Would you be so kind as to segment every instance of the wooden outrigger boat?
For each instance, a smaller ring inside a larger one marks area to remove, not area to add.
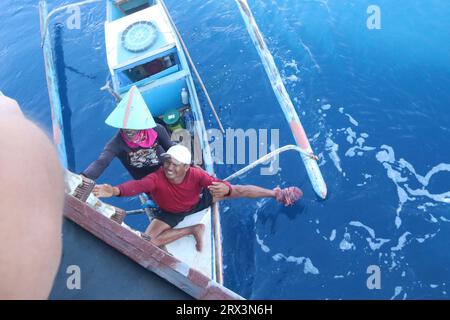
[[[151,109],[153,116],[158,117],[175,108],[179,110],[181,114],[195,119],[192,129],[197,140],[200,144],[201,164],[209,174],[214,174],[213,162],[209,146],[202,114],[191,72],[181,40],[163,2],[158,0],[106,0],[107,18],[105,25],[105,33],[107,60],[112,82],[109,91],[118,99],[124,96],[132,86],[138,87],[144,99]],[[166,246],[166,250],[161,250],[142,238],[139,231],[134,230],[121,221],[117,222],[115,218],[120,210],[99,200],[91,193],[93,182],[66,170],[66,195],[65,216],[146,268],[151,270],[197,299],[243,299],[223,286],[221,235],[219,208],[217,204],[190,216],[180,223],[177,228],[200,223],[205,224],[204,245],[202,252],[195,251],[195,239],[191,236],[182,238]],[[67,158],[64,134],[64,124],[53,53],[52,39],[49,34],[50,20],[54,14],[70,7],[100,2],[100,0],[88,0],[57,8],[48,13],[46,1],[40,1],[41,34],[52,117],[54,142],[57,146],[61,162],[67,169]],[[163,62],[163,68],[155,73],[151,72],[149,66],[156,60]],[[188,92],[188,106],[182,104],[181,91]]]

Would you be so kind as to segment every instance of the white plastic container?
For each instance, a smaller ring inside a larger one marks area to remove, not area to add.
[[[189,104],[189,96],[187,91],[186,88],[182,88],[181,95],[182,102],[185,106]]]

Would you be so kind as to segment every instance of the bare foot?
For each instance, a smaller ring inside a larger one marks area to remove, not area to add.
[[[202,224],[199,224],[193,227],[193,234],[195,238],[196,242],[196,247],[197,251],[201,252],[203,248],[203,235],[205,228],[206,227]]]

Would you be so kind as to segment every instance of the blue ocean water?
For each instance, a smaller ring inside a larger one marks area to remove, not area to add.
[[[296,154],[282,155],[277,175],[263,176],[256,170],[233,182],[243,184],[256,184],[265,187],[298,185],[305,191],[304,201],[292,208],[282,208],[273,201],[234,200],[222,204],[223,242],[226,286],[247,298],[256,299],[448,299],[450,282],[450,150],[449,146],[450,118],[448,111],[450,100],[450,8],[445,0],[418,1],[354,0],[331,1],[293,0],[250,0],[249,4],[272,53],[315,151],[329,189],[328,200],[319,202],[312,190],[302,163]],[[189,48],[225,127],[248,129],[280,129],[280,145],[290,144],[294,141],[234,1],[167,1],[167,5]],[[103,36],[104,4],[82,8],[82,30],[70,30],[64,24],[65,14],[59,16],[60,25],[54,29],[59,80],[66,114],[69,161],[72,169],[79,172],[95,158],[115,131],[104,126],[104,120],[115,104],[111,97],[100,91],[108,76]],[[27,115],[50,132],[51,125],[42,55],[39,44],[39,21],[36,0],[7,1],[0,15],[1,57],[0,90],[19,101]],[[116,161],[98,181],[115,184],[129,178]],[[377,4],[381,11],[381,30],[370,30],[366,27],[367,7]],[[368,289],[368,266],[380,267],[381,289]],[[218,165],[217,176],[226,177],[244,165]],[[214,117],[205,109],[207,127],[217,127]],[[145,228],[143,219],[130,221],[140,228]],[[48,1],[51,8],[69,1]],[[132,207],[136,202],[131,200],[121,206]]]

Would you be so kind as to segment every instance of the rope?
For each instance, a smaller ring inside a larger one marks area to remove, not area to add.
[[[189,53],[189,51],[182,38],[176,26],[168,12],[167,8],[163,0],[160,0],[160,2],[167,15],[168,16],[170,21],[173,26],[176,33],[185,52],[189,62],[206,96],[209,105],[217,121],[219,126],[222,133],[225,133],[225,131],[214,107],[206,88],[193,62]]]

